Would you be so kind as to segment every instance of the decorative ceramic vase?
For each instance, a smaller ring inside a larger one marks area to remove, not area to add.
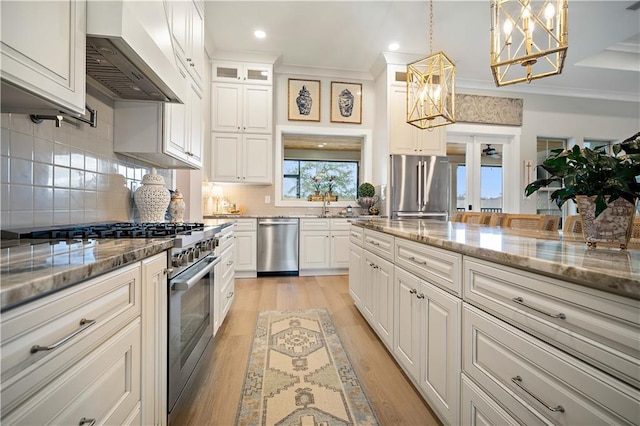
[[[356,200],[362,209],[362,214],[365,215],[369,215],[371,214],[370,209],[378,202],[379,198],[378,196],[375,196],[371,197],[360,197]]]
[[[303,85],[296,99],[296,102],[300,115],[309,115],[311,111],[312,105],[312,98],[307,88]]]
[[[171,217],[170,222],[173,223],[183,223],[184,221],[183,217],[186,206],[181,193],[176,189],[171,197],[171,200],[169,204],[169,212]]]
[[[617,246],[622,249],[626,249],[631,237],[635,212],[635,205],[622,198],[619,198],[608,204],[608,206],[596,219],[595,214],[595,196],[576,196],[577,207],[582,220],[582,228],[586,244],[590,247],[596,247],[597,244]]]
[[[144,175],[142,182],[142,186],[137,189],[134,195],[134,200],[139,213],[140,222],[164,222],[164,216],[171,199],[170,191],[164,187],[164,178],[158,174],[156,169],[152,168],[151,173]]]
[[[354,103],[354,97],[352,93],[348,89],[344,89],[338,96],[338,105],[340,113],[342,117],[351,117],[353,111]]]

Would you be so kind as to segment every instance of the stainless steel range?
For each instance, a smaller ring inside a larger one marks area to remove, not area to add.
[[[94,224],[43,229],[2,231],[2,238],[25,239],[84,239],[107,238],[173,238],[173,245],[168,258],[168,280],[167,287],[169,304],[168,311],[168,416],[177,407],[182,394],[205,349],[213,336],[213,326],[214,310],[216,306],[214,286],[214,267],[219,261],[214,252],[218,241],[217,234],[229,223],[216,226],[206,226],[202,223],[171,224],[167,223],[123,223]]]

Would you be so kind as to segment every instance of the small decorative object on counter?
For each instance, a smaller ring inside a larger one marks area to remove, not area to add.
[[[352,207],[349,205],[348,205],[346,210],[346,214],[348,215],[352,215],[353,211]]]
[[[379,201],[379,197],[375,195],[375,187],[371,184],[367,182],[363,182],[358,188],[358,199],[356,200],[362,209],[362,214],[367,215],[371,214],[370,209]]]
[[[183,217],[186,206],[181,193],[176,189],[171,197],[171,200],[169,206],[169,211],[171,218],[170,223],[183,223],[184,221]]]
[[[141,222],[163,222],[165,213],[170,202],[171,198],[169,190],[164,187],[164,178],[158,174],[156,169],[152,168],[151,173],[144,175],[141,186],[135,191],[134,200],[139,213]]]

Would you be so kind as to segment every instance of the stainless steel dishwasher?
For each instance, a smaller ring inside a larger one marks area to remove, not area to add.
[[[299,238],[298,234],[299,222],[299,218],[259,218],[257,223],[258,225],[257,238],[257,273],[262,276],[271,275],[298,275],[299,243]]]

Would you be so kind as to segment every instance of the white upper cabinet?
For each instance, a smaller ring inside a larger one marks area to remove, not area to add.
[[[38,3],[19,1],[3,1],[1,17],[0,68],[2,79],[2,112],[57,113],[61,110],[69,113],[84,114],[85,108],[85,71],[86,3],[82,0],[76,1],[47,1]]]
[[[212,83],[211,94],[212,103],[211,114],[211,125],[212,131],[221,132],[260,133],[272,133],[272,87],[268,86],[222,83]]]
[[[263,184],[271,183],[272,169],[272,135],[246,135],[227,133],[212,133],[211,159],[212,169],[212,180],[218,182],[258,183]]]
[[[188,70],[189,73],[201,89],[205,65],[204,52],[204,29],[202,12],[197,3],[192,1],[171,1],[166,3],[170,11],[171,23],[171,30],[174,43],[174,50],[178,58]]]
[[[224,61],[213,61],[212,66],[212,81],[257,84],[272,85],[273,81],[273,67],[269,64],[230,62]]]

